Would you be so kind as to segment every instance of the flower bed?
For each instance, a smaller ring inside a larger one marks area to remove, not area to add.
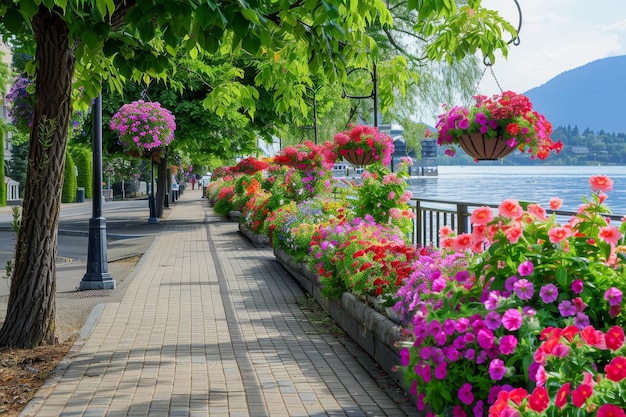
[[[396,222],[395,215],[404,216],[402,183],[379,166],[371,169],[362,185],[347,184],[335,189],[335,197],[322,193],[300,198],[298,193],[284,194],[280,182],[288,180],[284,170],[270,167],[267,172],[271,195],[279,203],[266,213],[267,205],[255,204],[250,213],[262,212],[262,230],[266,230],[278,259],[329,311],[355,340],[364,342],[365,349],[391,372],[396,369],[387,358],[397,352],[405,382],[419,409],[438,415],[582,415],[587,416],[624,415],[626,382],[623,330],[622,294],[626,289],[624,225],[612,225],[605,215],[610,213],[604,204],[613,182],[603,175],[590,178],[592,193],[572,218],[561,224],[540,205],[505,200],[496,211],[484,206],[471,213],[472,232],[457,234],[445,226],[441,231],[441,247],[414,247],[408,242],[403,221]],[[380,306],[393,306],[402,325],[398,326],[359,300],[374,299]],[[550,200],[550,209],[559,209],[560,199]],[[379,193],[392,184],[401,188]],[[392,203],[387,206],[381,201],[386,196]],[[395,342],[403,344],[398,352]]]

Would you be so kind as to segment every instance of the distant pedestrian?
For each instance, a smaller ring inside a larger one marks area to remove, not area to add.
[[[192,176],[191,180],[190,181],[192,185],[192,190],[196,189],[195,188],[195,184],[197,183],[197,180],[195,176],[196,175]]]

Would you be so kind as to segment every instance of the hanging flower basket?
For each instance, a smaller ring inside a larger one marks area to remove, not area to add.
[[[561,152],[562,142],[554,142],[549,138],[553,128],[548,120],[542,115],[533,110],[530,100],[525,96],[508,91],[491,97],[481,96],[475,96],[475,105],[468,107],[455,106],[439,116],[437,124],[438,136],[438,145],[445,146],[456,144],[477,160],[491,160],[501,158],[518,149],[523,152],[531,153],[531,158],[547,159],[551,151]],[[446,154],[453,156],[456,151],[451,147],[446,150]],[[477,140],[471,139],[472,135],[478,135]]]
[[[373,153],[369,151],[364,151],[361,149],[355,150],[354,148],[349,150],[344,150],[340,151],[340,155],[345,159],[352,164],[356,166],[362,166],[369,165],[376,161]]]
[[[478,161],[483,160],[496,160],[504,157],[513,152],[516,148],[508,145],[501,135],[493,138],[490,138],[483,134],[479,133],[473,133],[471,134],[464,134],[459,136],[458,141],[461,148],[469,155]]]
[[[146,102],[140,100],[122,106],[118,112],[111,118],[110,127],[119,134],[119,142],[129,155],[159,161],[162,150],[174,139],[174,132],[176,128],[175,119],[171,112],[163,107],[157,102]]]
[[[339,133],[334,136],[334,147],[333,152],[338,157],[342,157],[354,165],[359,166],[368,165],[377,162],[387,165],[391,164],[391,160],[394,149],[393,141],[390,136],[382,133],[374,126],[356,125],[351,130]]]

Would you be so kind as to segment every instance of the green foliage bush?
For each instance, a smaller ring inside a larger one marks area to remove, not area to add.
[[[70,203],[75,202],[77,187],[76,177],[75,172],[75,165],[70,153],[66,151],[66,159],[64,173],[64,178],[62,191],[62,195],[61,199],[62,203]]]
[[[85,190],[85,198],[92,198],[93,179],[92,154],[88,149],[81,149],[74,152],[73,156],[75,164],[78,169],[78,175],[76,179],[77,183],[77,187],[83,187]]]

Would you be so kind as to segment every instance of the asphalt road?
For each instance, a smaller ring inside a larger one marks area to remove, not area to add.
[[[109,201],[103,203],[102,214],[106,220],[107,236],[107,256],[109,263],[121,259],[143,254],[154,238],[162,229],[162,223],[154,224],[148,222],[149,216],[148,201],[144,200]],[[93,214],[92,202],[88,201],[84,203],[66,204],[62,205],[59,224],[58,245],[56,262],[57,268],[57,288],[59,292],[75,290],[86,271],[86,264],[89,241],[89,220]],[[5,266],[7,262],[13,258],[16,239],[16,235],[12,230],[9,223],[12,219],[11,207],[0,208],[0,296],[7,295],[9,290],[8,280],[6,280]]]

